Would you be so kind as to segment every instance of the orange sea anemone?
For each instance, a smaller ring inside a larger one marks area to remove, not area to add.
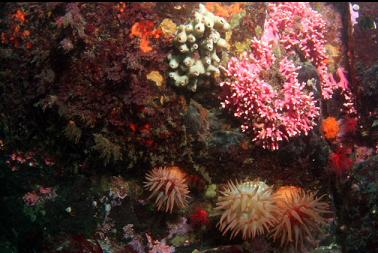
[[[319,198],[315,197],[316,194],[312,192],[305,192],[302,188],[294,186],[282,186],[274,194],[275,203],[279,211],[278,218],[272,230],[272,236],[275,241],[280,241],[281,247],[285,247],[290,249],[290,251],[299,252],[304,252],[306,247],[305,239],[309,239],[309,242],[314,242],[313,234],[319,230],[320,224],[324,224],[325,220],[320,214],[329,213],[329,207],[327,203],[322,201],[321,200],[324,195]]]
[[[189,190],[186,181],[186,174],[178,167],[174,166],[172,167],[163,167],[155,168],[146,175],[145,188],[152,192],[152,193],[148,199],[155,198],[155,204],[158,210],[165,209],[165,212],[170,212],[171,214],[174,207],[176,205],[179,209],[187,206]]]
[[[326,139],[329,140],[335,139],[338,135],[340,130],[340,126],[339,123],[336,118],[332,117],[328,117],[322,121],[322,130]]]
[[[255,180],[242,183],[237,183],[229,182],[226,188],[222,193],[223,196],[219,197],[216,209],[222,212],[222,215],[218,224],[219,228],[223,233],[224,236],[229,231],[231,231],[231,238],[241,233],[244,240],[245,239],[253,238],[257,235],[262,234],[268,230],[271,225],[275,222],[275,213],[277,210],[272,197],[272,189],[263,182]]]

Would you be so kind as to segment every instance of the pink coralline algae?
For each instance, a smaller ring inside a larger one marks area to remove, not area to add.
[[[278,149],[280,141],[287,140],[291,137],[307,134],[312,129],[315,124],[314,120],[319,116],[319,109],[315,101],[311,92],[307,93],[304,91],[305,83],[300,84],[297,78],[299,68],[295,66],[293,61],[284,56],[282,59],[277,59],[273,53],[272,45],[265,42],[254,39],[252,42],[253,53],[249,55],[245,53],[241,59],[231,58],[228,64],[227,75],[231,79],[220,84],[222,86],[229,86],[231,93],[222,103],[222,107],[230,107],[235,111],[234,115],[242,120],[241,131],[248,131],[251,127],[255,135],[253,141],[262,144],[263,148],[274,150]]]

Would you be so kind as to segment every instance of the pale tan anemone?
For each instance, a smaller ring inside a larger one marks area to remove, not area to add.
[[[304,252],[306,248],[305,239],[308,243],[314,241],[313,237],[314,233],[320,230],[320,225],[325,223],[325,219],[320,214],[329,213],[329,205],[325,202],[321,201],[324,195],[319,198],[315,197],[316,193],[310,192],[305,192],[302,188],[293,186],[282,186],[274,194],[274,198],[279,211],[278,219],[272,230],[272,236],[275,241],[280,241],[280,245],[290,250],[290,252]]]
[[[258,235],[265,233],[275,221],[274,215],[277,211],[272,196],[272,188],[260,181],[249,181],[242,183],[237,183],[229,182],[226,188],[222,193],[223,196],[219,197],[217,204],[216,210],[221,211],[222,215],[218,224],[219,228],[223,233],[224,236],[229,231],[231,231],[231,238],[235,237],[241,232],[243,239],[253,238]]]
[[[186,182],[186,176],[184,172],[183,173],[179,167],[172,166],[174,167],[161,167],[152,169],[146,176],[145,188],[153,193],[149,196],[149,199],[156,197],[155,201],[155,205],[159,211],[160,210],[164,209],[164,211],[172,213],[174,206],[176,206],[179,208],[185,208],[188,204],[189,193],[188,186]]]

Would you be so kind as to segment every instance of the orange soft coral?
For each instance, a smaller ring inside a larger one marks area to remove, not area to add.
[[[322,121],[322,130],[326,139],[329,140],[335,139],[338,135],[340,130],[340,126],[339,123],[336,118],[332,117],[328,117]]]
[[[22,23],[24,23],[26,20],[26,14],[25,12],[21,10],[17,10],[17,11],[14,15],[14,19],[21,22]]]
[[[137,37],[141,38],[140,45],[140,49],[145,53],[151,52],[154,49],[151,47],[150,40],[152,38],[160,38],[162,34],[162,33],[161,29],[154,29],[155,25],[153,21],[146,20],[146,21],[137,22],[132,26],[131,31],[131,35]]]
[[[223,4],[214,2],[210,2],[206,4],[206,9],[218,16],[228,18],[235,14],[237,14],[241,12],[244,5],[244,3],[235,3],[228,5]]]

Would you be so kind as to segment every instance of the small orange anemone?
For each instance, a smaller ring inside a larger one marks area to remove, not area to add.
[[[282,186],[274,194],[275,203],[279,211],[277,218],[277,223],[273,225],[272,236],[275,241],[280,241],[281,247],[285,247],[295,252],[304,252],[306,247],[305,240],[309,239],[311,242],[314,241],[313,236],[316,231],[319,231],[320,224],[325,224],[325,219],[320,215],[328,212],[329,207],[327,203],[322,201],[321,200],[324,195],[319,198],[315,197],[316,194],[312,192],[305,192],[302,188],[294,186]]]
[[[340,126],[339,123],[336,118],[332,117],[328,117],[322,121],[322,130],[326,139],[329,140],[335,139],[338,135],[340,130]]]

